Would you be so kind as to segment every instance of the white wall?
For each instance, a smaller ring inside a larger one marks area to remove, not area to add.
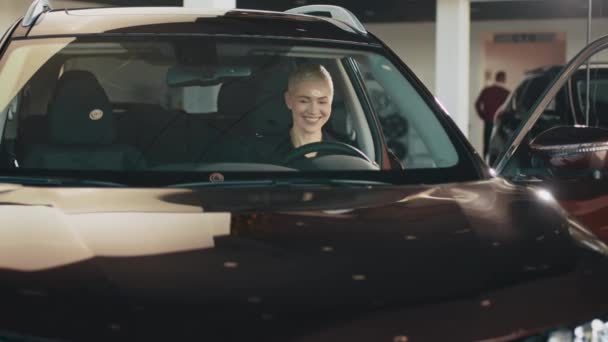
[[[483,33],[494,32],[510,33],[515,32],[564,32],[566,36],[566,60],[570,59],[585,45],[587,24],[585,19],[552,19],[550,20],[530,20],[476,21],[471,23],[470,80],[470,101],[471,115],[469,123],[469,139],[476,148],[481,152],[483,127],[473,110],[473,102],[483,86]],[[435,23],[400,23],[378,24],[366,24],[367,29],[388,44],[410,67],[433,93],[435,92]],[[592,39],[608,33],[608,18],[602,18],[593,20],[592,31]]]
[[[28,0],[0,0],[0,36],[17,20],[24,15],[32,1]],[[79,1],[53,0],[52,4],[55,9],[68,8],[91,7],[103,6],[93,3]]]
[[[527,72],[534,69],[548,65],[553,65],[564,64],[566,61],[566,47],[565,34],[556,34],[553,41],[541,42],[494,42],[494,34],[486,33],[484,38],[482,54],[485,56],[483,65],[479,66],[492,76],[489,82],[486,78],[486,83],[493,83],[495,72],[501,70],[507,74],[505,87],[511,90],[516,88],[524,77]]]

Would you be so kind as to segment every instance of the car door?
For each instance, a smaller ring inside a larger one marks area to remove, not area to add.
[[[527,120],[523,121],[505,152],[500,156],[496,165],[496,173],[514,182],[545,187],[570,215],[590,229],[605,242],[608,242],[608,130],[595,118],[608,115],[608,82],[603,79],[605,72],[599,72],[603,61],[608,61],[608,35],[586,46],[562,71],[540,97],[530,111]],[[567,107],[578,119],[572,124],[563,124],[546,129],[539,129],[542,124],[541,116],[550,109],[550,105],[555,102],[556,96],[565,89],[568,93],[570,106]],[[586,76],[581,78],[581,73]]]

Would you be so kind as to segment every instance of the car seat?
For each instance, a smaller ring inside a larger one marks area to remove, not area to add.
[[[115,144],[116,131],[113,115],[112,106],[104,90],[96,78],[91,72],[78,70],[64,72],[58,83],[48,111],[49,136],[49,143],[35,145],[28,149],[23,162],[24,168],[53,169],[91,170],[124,170],[138,168],[143,166],[143,158],[140,152],[132,146]]]

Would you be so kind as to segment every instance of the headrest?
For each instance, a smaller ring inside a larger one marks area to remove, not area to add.
[[[352,118],[348,114],[345,107],[344,103],[339,101],[335,101],[332,105],[332,113],[328,122],[325,127],[329,132],[341,141],[349,143],[355,142],[356,138],[356,133],[353,127]]]
[[[114,141],[115,133],[111,104],[104,90],[94,75],[87,71],[73,70],[64,73],[58,83],[49,107],[49,116],[50,138],[51,142],[61,144],[88,144],[103,145],[110,144]]]
[[[291,115],[284,101],[284,94],[287,84],[288,70],[284,64],[270,63],[258,70],[250,77],[224,84],[221,89],[218,100],[218,110],[223,113],[234,115],[246,114],[240,125],[249,132],[263,135],[276,132],[285,132],[291,126]]]
[[[285,104],[284,94],[287,89],[289,71],[289,65],[280,61],[263,69],[257,76],[261,81],[259,87],[257,105],[258,108],[255,120],[252,125],[255,132],[262,135],[269,134],[283,134],[288,131],[292,124],[292,116],[290,111]]]
[[[220,89],[217,102],[218,112],[226,115],[235,116],[243,115],[253,110],[256,104],[256,100],[257,88],[254,82],[249,78],[242,78],[240,79],[233,79],[223,83]]]

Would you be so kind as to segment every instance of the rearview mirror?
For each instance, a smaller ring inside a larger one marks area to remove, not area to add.
[[[166,80],[169,87],[207,86],[220,84],[232,78],[237,78],[246,77],[251,75],[251,70],[249,67],[241,66],[189,66],[180,65],[172,67],[168,71]]]
[[[531,159],[533,167],[544,168],[550,177],[562,179],[575,179],[587,178],[600,179],[604,178],[608,169],[608,130],[600,128],[575,126],[559,126],[547,130],[541,133],[530,142]]]

